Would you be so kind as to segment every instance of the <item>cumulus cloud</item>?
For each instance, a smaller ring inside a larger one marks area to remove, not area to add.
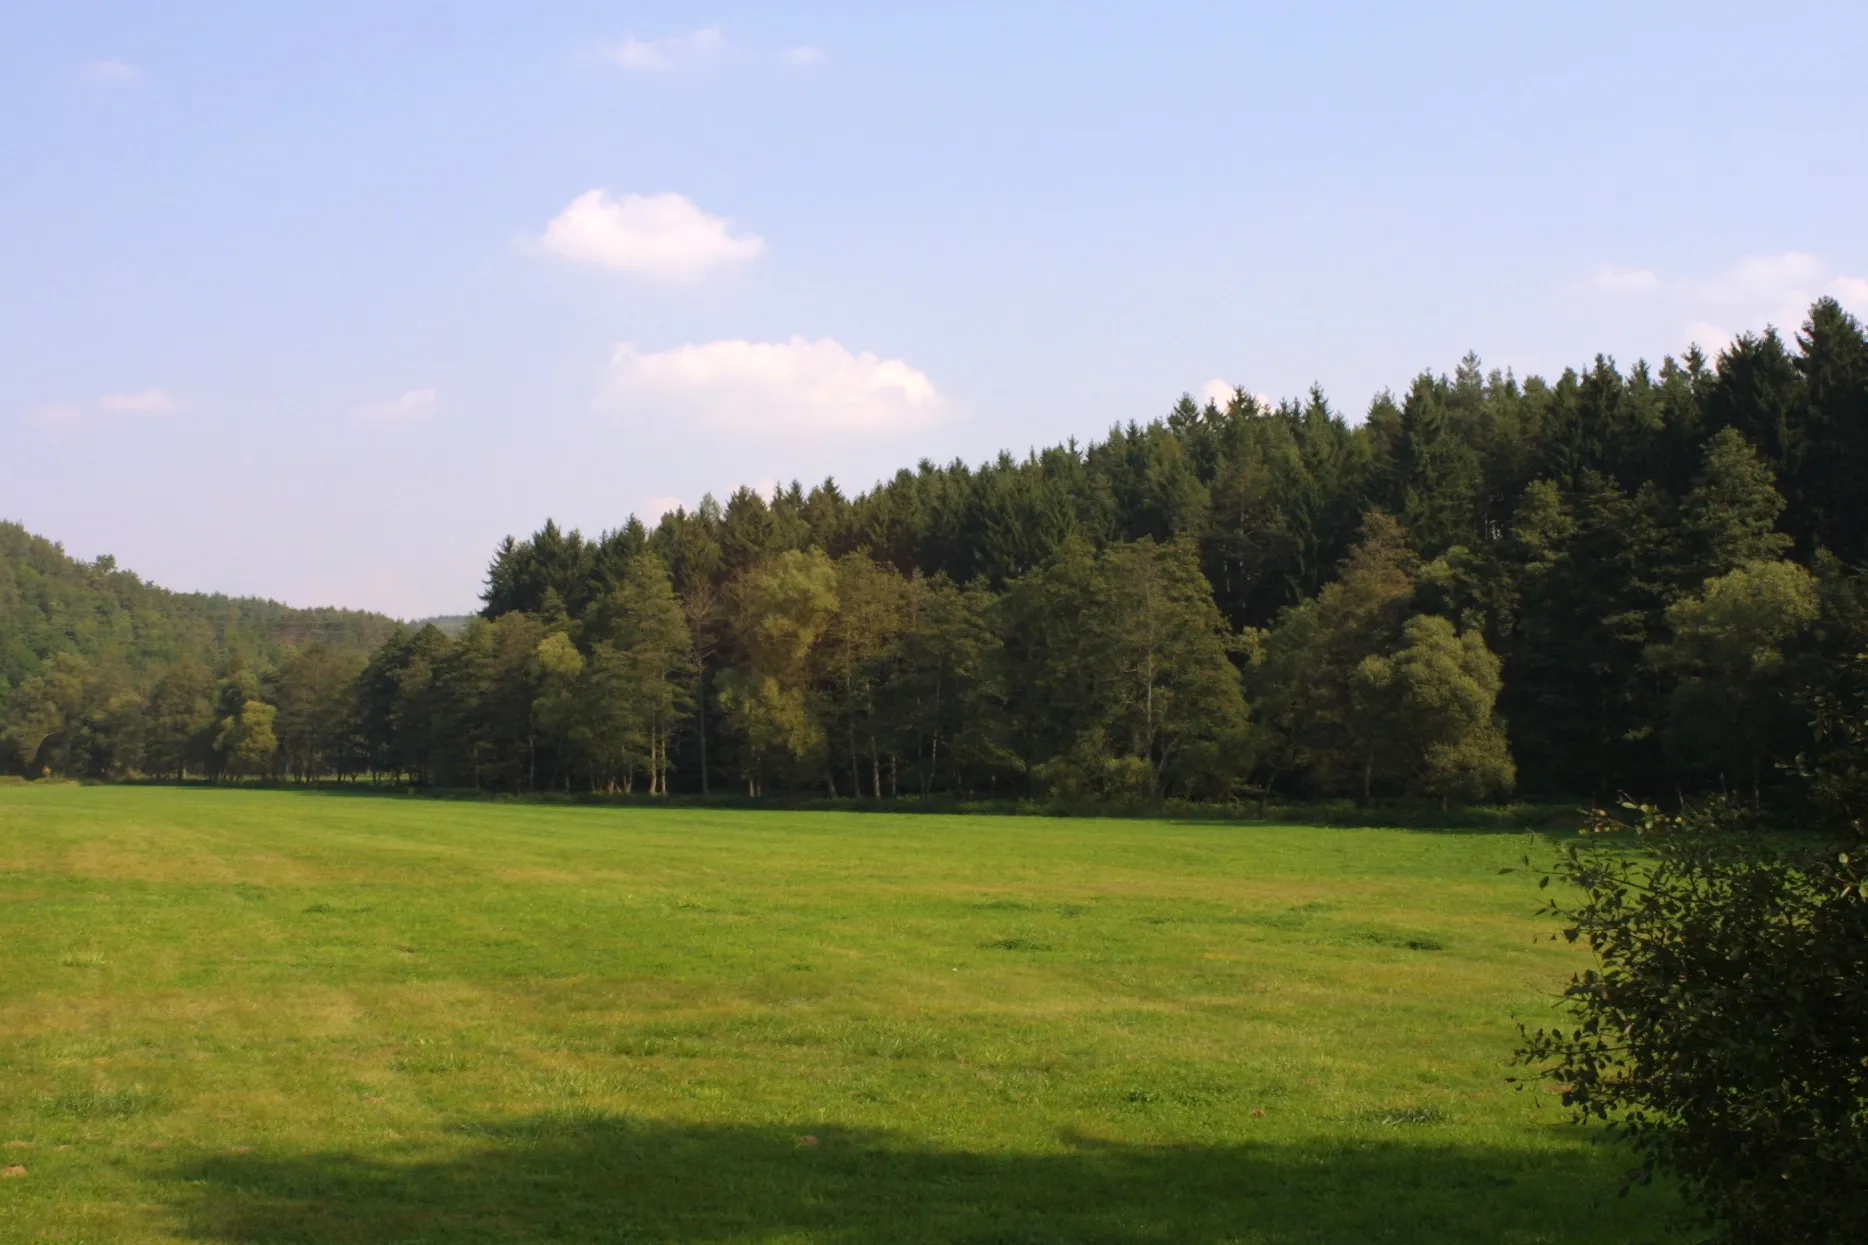
[[[1735,340],[1736,334],[1722,325],[1701,319],[1692,321],[1685,326],[1684,342],[1698,347],[1709,355],[1718,355]]]
[[[619,199],[598,188],[579,196],[549,223],[537,243],[543,250],[569,260],[600,265],[646,277],[665,280],[687,280],[756,258],[764,250],[764,240],[755,234],[734,234],[728,220],[704,212],[681,194],[625,195]]]
[[[727,45],[720,27],[715,25],[680,36],[644,39],[628,34],[621,43],[607,50],[607,56],[631,70],[656,72],[700,66],[716,60],[726,52]]]
[[[140,82],[142,75],[136,68],[124,62],[115,60],[98,60],[85,63],[80,67],[79,74],[84,81],[98,85],[121,86],[133,85]]]
[[[439,394],[435,388],[411,389],[394,399],[364,407],[360,413],[367,418],[392,421],[415,420],[432,416],[438,408]]]
[[[1223,411],[1227,409],[1236,397],[1242,390],[1241,386],[1222,378],[1213,378],[1204,385],[1199,395],[1203,402],[1209,402]],[[1269,396],[1261,392],[1245,395],[1260,407],[1269,410],[1275,406]]]
[[[1653,291],[1660,285],[1658,274],[1652,269],[1625,269],[1606,265],[1595,272],[1588,283],[1595,289],[1611,293],[1639,293]]]
[[[785,342],[722,340],[646,354],[627,342],[616,347],[611,358],[609,400],[619,408],[677,415],[723,431],[772,435],[831,432],[884,433],[928,426],[945,415],[948,405],[925,373],[900,359],[883,359],[871,352],[853,353],[830,337],[812,341],[796,336]]]
[[[646,499],[639,504],[638,511],[646,524],[653,526],[665,515],[686,507],[683,499],[672,496],[655,496]]]
[[[1833,292],[1837,300],[1857,316],[1868,316],[1868,279],[1851,277],[1839,277],[1833,284]]]
[[[1802,324],[1812,303],[1823,296],[1833,297],[1857,315],[1868,315],[1868,279],[1838,273],[1819,257],[1804,251],[1746,257],[1710,277],[1669,279],[1650,269],[1601,268],[1586,284],[1601,293],[1654,292],[1675,309],[1683,325],[1681,344],[1694,343],[1713,353],[1723,349],[1742,332],[1756,332],[1772,325],[1788,335]]]
[[[1708,349],[1723,348],[1741,331],[1756,331],[1770,324],[1788,335],[1802,323],[1812,302],[1829,295],[1858,313],[1868,311],[1868,281],[1835,273],[1820,258],[1805,252],[1787,252],[1776,255],[1748,257],[1708,280],[1687,284],[1684,293],[1699,314],[1691,327],[1692,339]]]
[[[1788,252],[1779,255],[1750,257],[1741,260],[1726,271],[1697,285],[1698,294],[1708,299],[1726,303],[1757,303],[1775,301],[1819,288],[1827,279],[1827,268],[1816,256],[1801,252]]]
[[[776,50],[751,48],[730,41],[718,24],[680,35],[650,38],[627,35],[621,42],[602,49],[602,56],[631,71],[644,74],[672,74],[697,71],[727,63],[776,64],[795,69],[806,69],[822,63],[826,53],[814,46],[798,45]]]
[[[99,410],[109,414],[150,415],[174,414],[186,410],[186,405],[161,388],[151,388],[136,392],[103,395],[98,401]]]

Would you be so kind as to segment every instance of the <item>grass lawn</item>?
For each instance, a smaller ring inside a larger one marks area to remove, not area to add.
[[[0,1163],[0,1241],[425,1242],[1620,1242],[1670,1239],[1678,1210],[1659,1190],[1615,1196],[1622,1157],[1566,1123],[1556,1098],[1506,1084],[1517,1019],[1543,1019],[1578,953],[1548,940],[1531,881],[1498,872],[1525,852],[1524,836],[1170,822],[540,806],[271,792],[43,786],[0,788]]]

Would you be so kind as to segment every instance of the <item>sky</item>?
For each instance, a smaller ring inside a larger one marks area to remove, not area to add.
[[[0,517],[168,586],[380,610],[405,618],[473,610],[494,545],[553,519],[591,534],[738,487],[833,478],[850,494],[922,459],[979,461],[1162,415],[1184,391],[1298,396],[1315,383],[1353,420],[1377,393],[1476,353],[1486,365],[1549,376],[1606,352],[1625,365],[1774,325],[1791,332],[1816,296],[1868,313],[1868,92],[1860,88],[1868,6],[1858,3],[971,4],[279,3],[22,3],[0,4]]]

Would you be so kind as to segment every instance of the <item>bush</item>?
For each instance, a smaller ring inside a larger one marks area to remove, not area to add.
[[[1561,936],[1588,945],[1600,965],[1573,977],[1564,995],[1575,1027],[1526,1031],[1520,1058],[1558,1086],[1578,1119],[1604,1121],[1636,1149],[1641,1158],[1632,1180],[1672,1175],[1723,1241],[1755,1243],[1868,1241],[1868,888],[1868,847],[1817,853],[1765,836],[1730,805],[1677,816],[1637,807],[1632,828],[1603,816],[1582,845],[1570,847],[1553,875],[1581,889],[1579,906],[1551,905],[1567,922]]]

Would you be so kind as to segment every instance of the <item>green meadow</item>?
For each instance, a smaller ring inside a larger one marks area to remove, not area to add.
[[[1679,1212],[1663,1190],[1617,1195],[1624,1157],[1568,1123],[1556,1097],[1508,1083],[1518,1020],[1543,1021],[1579,953],[1550,937],[1532,880],[1500,869],[1543,847],[1523,835],[1155,821],[555,806],[261,791],[53,786],[0,788],[0,1241],[99,1242],[1102,1242],[1620,1242],[1671,1239]]]

